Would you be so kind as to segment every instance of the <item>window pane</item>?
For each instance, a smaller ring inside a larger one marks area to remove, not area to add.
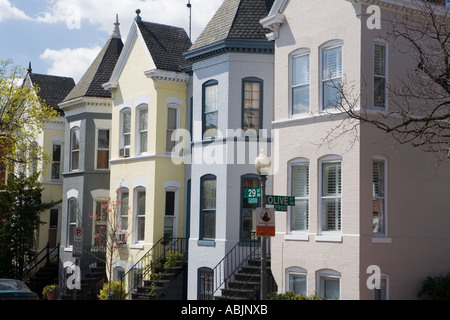
[[[218,121],[218,113],[217,111],[215,112],[205,114],[205,137],[216,137],[217,135]]]
[[[309,84],[305,85],[293,87],[292,92],[292,105],[293,103],[292,110],[293,108],[292,113],[294,114],[305,113],[309,112],[310,98],[310,88]]]
[[[80,131],[77,129],[73,129],[72,132],[71,142],[72,150],[79,150],[80,141]]]
[[[295,202],[295,207],[291,207],[291,214],[290,219],[291,219],[290,223],[291,231],[295,231],[308,230],[308,226],[309,204],[309,200],[307,199],[296,199]]]
[[[75,200],[69,200],[69,223],[76,223],[77,209],[77,201]]]
[[[297,294],[301,294],[306,296],[306,277],[305,275],[293,274],[289,274],[289,291],[293,291]]]
[[[386,52],[385,54],[386,47],[383,45],[378,45],[378,44],[374,46],[374,75],[383,76],[387,75],[386,74]]]
[[[322,199],[322,231],[337,231],[341,230],[341,198],[334,198],[330,199]]]
[[[167,128],[172,130],[176,130],[177,128],[177,109],[172,108],[168,108],[168,121]]]
[[[109,149],[110,130],[98,130],[98,148],[101,149]]]
[[[244,124],[243,129],[246,134],[248,134],[257,135],[259,131],[260,118],[260,114],[259,110],[257,111],[245,110],[244,113]]]
[[[147,152],[148,137],[148,133],[146,132],[142,132],[140,135],[140,153]]]
[[[52,180],[59,180],[60,178],[60,163],[58,162],[54,162],[56,163],[52,163],[52,169],[51,176]]]
[[[292,196],[299,197],[307,197],[309,194],[309,166],[307,165],[295,165],[297,166],[292,166]]]
[[[214,209],[214,211],[208,211],[203,210],[203,221],[202,219],[203,227],[203,238],[206,239],[214,239],[215,237],[215,226],[216,216],[215,218],[216,213]]]
[[[249,109],[259,109],[260,107],[260,96],[261,92],[260,91],[261,83],[257,82],[245,82],[244,87],[244,108]]]
[[[215,237],[216,207],[216,179],[205,179],[202,183],[202,214],[202,238],[209,239],[214,239]]]
[[[379,77],[374,77],[374,105],[377,107],[384,107],[385,105],[385,87],[386,83],[385,78]]]
[[[142,131],[146,131],[148,128],[148,109],[140,109],[139,114],[139,130]]]
[[[256,178],[252,179],[243,179],[242,190],[241,192],[242,196],[241,201],[242,205],[241,214],[241,239],[251,239],[252,232],[253,228],[253,214],[258,206],[259,201],[254,204],[249,204],[248,198],[244,198],[244,188],[259,188],[259,180]]]
[[[211,85],[205,87],[205,112],[213,112],[218,110],[218,85]]]
[[[293,63],[292,68],[293,66],[292,75],[292,84],[293,86],[305,84],[309,84],[310,80],[310,58],[309,54],[305,54],[307,55],[298,56],[293,58],[292,63]]]
[[[128,221],[129,201],[129,193],[127,192],[122,192],[121,195],[120,211],[121,217],[121,227],[123,230],[127,230],[128,228]]]
[[[77,151],[73,151],[72,153],[72,157],[71,162],[72,170],[76,170],[79,169],[79,152]]]
[[[59,162],[61,161],[61,145],[53,145],[52,160],[52,161]]]
[[[323,175],[322,180],[323,178],[322,189],[322,196],[336,196],[341,194],[341,163],[323,163]]]
[[[131,131],[131,112],[128,111],[123,113],[123,132],[124,134],[132,132]]]
[[[138,217],[138,222],[137,220],[138,226],[137,242],[138,241],[144,241],[145,239],[145,217]]]
[[[342,77],[342,47],[338,47],[334,48],[328,49],[323,50],[323,79],[329,79],[338,78]]]
[[[141,191],[139,192],[138,193],[138,215],[145,215],[145,195],[146,195],[145,191]]]
[[[323,293],[322,296],[326,299],[335,299],[335,298],[339,299],[340,297],[340,287],[339,283],[340,283],[339,279],[329,278],[321,278],[322,285],[323,289]]]
[[[165,213],[166,216],[174,216],[175,212],[175,192],[171,191],[166,191]]]
[[[335,108],[339,107],[342,101],[341,94],[340,89],[341,91],[342,83],[341,79],[334,79],[332,80],[324,81],[323,84],[323,107],[324,109],[331,108]]]

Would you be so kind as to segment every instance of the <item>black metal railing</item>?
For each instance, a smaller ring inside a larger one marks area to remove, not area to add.
[[[154,244],[150,250],[125,273],[121,280],[122,282],[122,288],[126,288],[126,292],[125,296],[132,297],[132,293],[138,291],[138,289],[144,287],[146,280],[150,280],[152,275],[162,269],[167,257],[168,253],[181,253],[186,259],[187,257],[188,246],[186,238],[170,238],[164,237]]]
[[[232,281],[237,273],[253,259],[257,259],[261,257],[261,247],[259,239],[252,235],[252,239],[244,240],[239,241],[212,270],[209,274],[212,279],[209,279],[209,282],[212,286],[211,290],[206,290],[202,292],[201,300],[213,300],[218,294],[219,290],[226,288],[228,282]],[[270,258],[270,244],[268,247],[267,257]]]
[[[59,262],[59,243],[56,248],[50,248],[49,242],[42,250],[31,259],[28,262],[24,267],[22,271],[22,281],[27,282],[44,266],[51,262]]]

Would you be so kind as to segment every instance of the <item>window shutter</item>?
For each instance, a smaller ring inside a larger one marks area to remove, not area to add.
[[[307,197],[309,194],[309,173],[308,166],[306,165],[298,165],[292,167],[292,196],[299,197]]]
[[[342,63],[342,50],[341,46],[336,48],[328,49],[323,51],[323,60],[324,58],[323,64],[324,68],[323,69],[323,79],[330,79],[342,77],[342,70],[343,72]]]
[[[296,57],[293,60],[293,85],[299,85],[306,84],[310,82],[310,68],[309,53],[308,55],[304,55]]]

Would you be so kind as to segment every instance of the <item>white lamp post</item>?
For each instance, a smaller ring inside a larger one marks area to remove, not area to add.
[[[269,173],[271,166],[271,159],[266,154],[265,150],[261,149],[259,156],[255,159],[255,167],[260,179],[261,189],[261,208],[265,208],[266,204],[265,200],[266,186],[267,176]],[[260,294],[260,300],[266,300],[267,296],[267,258],[266,237],[261,237],[261,272],[260,287],[261,285]]]

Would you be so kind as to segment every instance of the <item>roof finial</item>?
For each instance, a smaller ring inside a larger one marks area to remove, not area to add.
[[[137,16],[135,18],[136,22],[142,22],[142,18],[140,16],[141,11],[142,10],[138,9],[136,11]]]
[[[118,14],[116,14],[116,23],[115,21],[114,26],[115,26],[113,32],[111,36],[111,38],[116,38],[121,39],[120,29],[119,27],[120,25],[119,21]]]
[[[32,73],[31,60],[29,63],[29,68],[27,70],[28,74],[31,74]]]

